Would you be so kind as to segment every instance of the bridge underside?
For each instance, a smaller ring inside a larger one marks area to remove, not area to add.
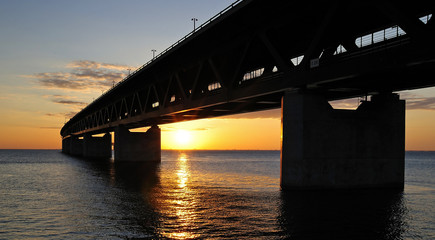
[[[398,94],[384,93],[372,96],[371,101],[365,101],[355,110],[347,110],[333,109],[324,96],[310,93],[287,91],[281,99],[282,120],[281,161],[281,188],[286,189],[338,189],[361,188],[404,188],[405,122],[405,101],[399,99]],[[130,132],[127,127],[119,126],[115,129],[114,159],[118,162],[159,162],[161,158],[161,144],[160,129],[154,125],[145,133]],[[111,133],[107,133],[102,137],[93,137],[89,134],[84,135],[83,139],[76,137],[65,138],[62,143],[63,153],[91,158],[111,158]]]
[[[70,152],[80,148],[81,144],[76,138],[85,134],[94,134],[112,132],[122,134],[121,128],[126,129],[278,108],[283,108],[282,181],[283,188],[383,186],[403,186],[404,118],[404,103],[394,97],[393,92],[435,86],[435,25],[432,15],[435,6],[427,1],[398,2],[382,1],[326,1],[320,2],[267,0],[244,0],[214,20],[164,52],[157,58],[143,66],[74,116],[61,130],[61,134]],[[355,111],[348,113],[328,108],[327,101],[368,95],[376,95],[371,103],[365,102]],[[156,146],[160,143],[160,135],[148,141]],[[122,139],[136,139],[133,135]]]

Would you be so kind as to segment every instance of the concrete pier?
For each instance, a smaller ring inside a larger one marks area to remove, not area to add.
[[[322,189],[345,188],[372,188],[383,187],[404,188],[405,118],[405,101],[399,100],[399,96],[395,94],[386,94],[373,96],[371,101],[364,102],[355,110],[334,110],[322,96],[287,92],[282,99],[282,131],[281,154],[281,188],[286,189]]]
[[[94,137],[90,134],[85,134],[83,140],[83,156],[86,158],[110,158],[112,155],[112,149],[111,134],[107,132],[104,136],[100,137]]]
[[[131,162],[144,161],[161,161],[161,131],[158,126],[154,125],[145,133],[131,132],[126,128],[122,126],[116,127],[115,132],[115,141],[114,145],[115,157],[115,161],[127,161]]]
[[[83,156],[83,139],[82,139],[77,136],[72,136],[68,139],[70,139],[70,154],[76,156]]]
[[[71,138],[69,137],[67,138],[63,138],[62,141],[62,153],[69,154],[70,154],[71,150],[70,152],[71,148]]]

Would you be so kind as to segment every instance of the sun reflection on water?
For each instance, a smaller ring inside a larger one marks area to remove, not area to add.
[[[191,188],[190,184],[191,178],[190,179],[189,161],[188,156],[184,153],[180,153],[177,159],[177,168],[175,174],[175,183],[168,199],[167,200],[167,204],[169,208],[166,213],[171,216],[171,218],[176,222],[171,224],[176,224],[179,226],[176,232],[163,233],[164,236],[174,239],[191,239],[200,237],[200,235],[192,232],[195,228],[195,221],[197,218],[197,202],[195,190]]]
[[[187,183],[189,179],[189,171],[186,161],[187,163],[187,155],[183,153],[179,156],[178,160],[178,164],[177,165],[179,169],[178,168],[177,173],[178,178],[177,180],[178,184],[178,188],[188,190],[187,185]]]

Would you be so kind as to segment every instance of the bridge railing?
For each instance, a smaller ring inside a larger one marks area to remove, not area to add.
[[[244,0],[237,0],[234,2],[226,8],[211,18],[199,26],[179,40],[161,52],[154,58],[143,65],[137,69],[131,74],[133,74],[144,68],[146,66],[169,51],[182,42],[193,35],[199,30],[203,28],[222,15],[234,7],[239,3],[243,1]],[[128,77],[124,79],[125,81]]]
[[[183,37],[160,53],[152,59],[147,62],[132,72],[127,76],[125,78],[113,85],[113,87],[108,90],[101,95],[92,102],[92,103],[98,100],[110,92],[116,87],[124,82],[130,78],[138,72],[153,62],[157,59],[165,54],[178,45],[182,42],[194,35],[197,31],[203,28],[233,8],[241,2],[244,0],[237,0],[220,12],[212,17],[208,20],[200,25]]]

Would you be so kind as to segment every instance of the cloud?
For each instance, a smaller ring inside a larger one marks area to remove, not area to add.
[[[409,110],[435,110],[435,97],[426,97],[414,92],[402,92],[401,94],[400,92],[401,99],[407,100],[406,101],[406,109]]]
[[[245,113],[230,115],[220,117],[218,118],[225,119],[280,119],[281,117],[281,112],[280,108],[276,108],[278,109],[266,110],[248,113]]]
[[[78,101],[66,100],[53,100],[53,102],[66,105],[84,106],[88,105],[86,104],[88,103]]]
[[[406,109],[409,110],[435,110],[435,97],[424,97],[416,94],[408,93],[400,93],[401,99],[405,99],[406,101]],[[333,107],[339,109],[354,109],[359,106],[358,105],[360,99],[358,98],[351,98],[353,99],[349,99],[343,100],[330,102]]]
[[[71,111],[71,112],[55,113],[49,113],[43,114],[48,117],[61,118],[69,119],[73,117],[78,111]]]
[[[105,89],[113,85],[113,83],[122,80],[126,75],[126,71],[132,68],[125,65],[121,65],[105,63],[101,63],[87,60],[83,60],[79,61],[74,61],[66,65],[71,69],[69,72],[55,72],[37,73],[26,77],[34,78],[41,87],[52,89],[73,90],[79,91],[80,90],[98,90]]]
[[[81,101],[76,100],[76,97],[72,96],[56,95],[44,95],[45,98],[49,98],[51,102],[79,108],[82,108],[88,104],[88,103]]]
[[[62,128],[60,127],[56,127],[49,126],[45,127],[38,127],[41,129],[54,129],[57,130]]]
[[[67,119],[71,119],[73,117],[79,112],[77,111],[70,111],[72,112],[68,112],[64,113],[64,115]]]
[[[44,115],[48,117],[63,118],[69,119],[71,118],[84,107],[88,104],[87,103],[82,101],[77,100],[76,97],[72,96],[56,95],[44,95],[43,98],[48,98],[51,102],[63,105],[67,109],[70,111],[58,113],[45,113]]]
[[[180,129],[181,128],[169,126],[161,126],[161,131],[168,132],[176,131]],[[189,129],[191,128],[185,128],[185,130],[192,131],[206,131],[212,129],[210,128],[203,127],[201,128],[195,128]]]
[[[208,128],[194,128],[196,129],[191,129],[191,131],[206,131],[210,129]]]
[[[328,103],[335,109],[355,109],[360,105],[362,98],[349,98],[351,99],[347,99],[331,101]]]
[[[50,117],[54,117],[65,116],[63,114],[55,113],[47,113],[43,115]]]
[[[87,68],[96,69],[101,68],[115,70],[120,71],[124,71],[132,67],[125,65],[112,64],[106,63],[101,63],[93,61],[87,60],[77,60],[79,61],[74,61],[68,64],[67,67],[72,68]]]
[[[435,110],[435,97],[429,97],[427,98],[410,98],[406,99],[406,106],[407,110]]]
[[[77,90],[81,90],[89,88],[89,86],[86,81],[78,79],[76,79],[69,73],[64,73],[58,72],[60,73],[40,73],[32,75],[33,78],[37,79],[37,82],[42,86],[46,88],[53,89],[60,89]]]

